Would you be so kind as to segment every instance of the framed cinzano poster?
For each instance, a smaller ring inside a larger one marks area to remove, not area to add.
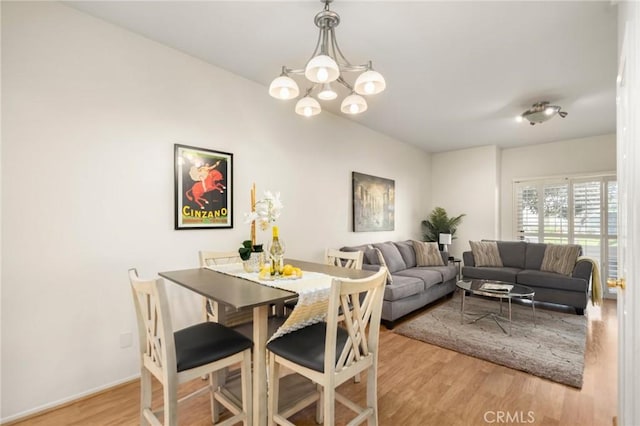
[[[201,148],[175,144],[174,149],[175,191],[175,230],[192,229],[233,228],[232,192],[233,154]]]
[[[394,230],[395,214],[394,208],[395,200],[395,182],[389,179],[353,172],[352,174],[353,196],[353,228],[354,232],[378,231],[387,231]]]

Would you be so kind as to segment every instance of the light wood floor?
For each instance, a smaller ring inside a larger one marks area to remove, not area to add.
[[[610,426],[616,413],[617,397],[617,327],[615,301],[606,301],[602,307],[588,307],[589,323],[583,389],[579,390],[398,335],[382,327],[380,349],[378,395],[379,399],[380,425],[396,426],[507,424],[506,419],[511,418],[508,424]],[[12,424],[17,425],[133,425],[138,423],[139,385],[134,382],[28,420]],[[180,405],[180,425],[210,425],[208,398],[203,396]],[[362,384],[346,383],[341,387],[341,393],[363,403],[366,381],[363,376]],[[289,419],[299,425],[314,425],[314,408],[310,408]],[[336,424],[345,424],[353,413],[337,404]],[[182,390],[185,394],[194,384],[186,384]],[[159,406],[161,396],[158,388],[157,401]],[[502,416],[503,422],[496,421]]]

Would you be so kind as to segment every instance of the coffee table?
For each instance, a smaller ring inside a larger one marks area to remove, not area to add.
[[[527,286],[492,280],[483,280],[472,279],[468,280],[459,280],[456,284],[457,287],[463,290],[461,305],[461,323],[464,324],[465,314],[465,300],[467,292],[477,295],[500,299],[500,310],[499,314],[490,312],[480,315],[468,323],[474,323],[483,318],[488,317],[492,318],[505,334],[511,335],[512,317],[511,301],[513,298],[526,299],[530,299],[532,308],[534,327],[535,325],[535,308],[534,301],[535,291]],[[508,313],[509,331],[507,332],[499,320],[505,320],[502,314],[502,300],[507,298],[508,304]]]

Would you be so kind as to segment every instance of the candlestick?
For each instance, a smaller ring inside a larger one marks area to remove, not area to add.
[[[255,205],[256,201],[255,196],[255,183],[252,184],[252,185],[250,197],[251,207],[251,212],[255,212]],[[254,219],[251,223],[251,237],[252,245],[256,245],[256,234],[255,225],[255,221]]]

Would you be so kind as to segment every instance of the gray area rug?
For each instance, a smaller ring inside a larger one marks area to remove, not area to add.
[[[505,334],[490,316],[473,323],[467,323],[479,315],[488,312],[499,313],[499,301],[485,298],[466,296],[465,324],[461,324],[460,307],[461,295],[459,291],[454,297],[394,329],[396,333],[468,355],[479,358],[577,388],[582,388],[587,324],[587,317],[540,309],[536,309],[536,325],[532,320],[532,310],[530,305],[512,304],[512,336]],[[503,301],[503,313],[507,315],[507,304]],[[508,319],[501,322],[508,332]]]

